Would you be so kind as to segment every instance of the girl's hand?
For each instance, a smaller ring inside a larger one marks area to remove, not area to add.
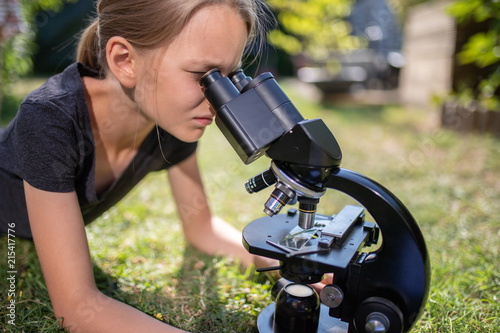
[[[319,282],[314,284],[311,284],[311,287],[313,287],[319,295],[320,292],[326,285],[334,283],[333,282],[333,273],[328,273],[327,275],[326,273],[322,281]]]

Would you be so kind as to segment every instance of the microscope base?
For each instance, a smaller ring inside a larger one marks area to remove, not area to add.
[[[306,333],[344,333],[348,332],[348,324],[344,322],[337,318],[329,316],[329,308],[322,304],[321,305],[320,316],[318,329],[314,332],[303,332]],[[274,315],[275,303],[272,303],[265,308],[258,317],[257,322],[257,326],[259,333],[279,333],[279,331],[274,329]]]

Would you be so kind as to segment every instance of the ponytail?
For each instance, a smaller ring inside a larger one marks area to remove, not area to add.
[[[98,33],[98,19],[95,19],[83,32],[80,38],[77,49],[77,56],[76,60],[84,64],[89,67],[99,71],[102,69],[100,62],[99,56],[100,52],[99,50]]]

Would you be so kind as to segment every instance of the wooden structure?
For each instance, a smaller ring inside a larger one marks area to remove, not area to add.
[[[452,89],[454,59],[456,39],[456,28],[455,21],[445,11],[446,7],[450,2],[446,0],[441,1],[429,2],[414,7],[409,10],[405,25],[403,48],[406,63],[401,72],[399,90],[400,100],[403,104],[421,107],[431,107],[433,98],[446,96]]]
[[[470,36],[478,32],[487,30],[487,22],[458,27],[452,17],[446,13],[446,7],[452,2],[449,0],[439,0],[418,5],[409,10],[404,33],[403,53],[406,59],[406,63],[400,74],[399,99],[405,105],[428,108],[440,108],[441,126],[463,132],[472,132],[489,133],[500,138],[500,110],[486,110],[476,103],[472,103],[466,107],[457,104],[446,99],[450,92],[457,91],[460,85],[467,85],[473,89],[477,88],[477,78],[487,76],[489,68],[481,69],[471,65],[460,65],[455,62],[455,56]],[[436,97],[441,100],[441,104],[433,101]]]

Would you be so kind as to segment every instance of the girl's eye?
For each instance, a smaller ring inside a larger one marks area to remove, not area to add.
[[[205,73],[206,72],[190,72],[190,73],[195,80],[198,81],[200,80]]]

